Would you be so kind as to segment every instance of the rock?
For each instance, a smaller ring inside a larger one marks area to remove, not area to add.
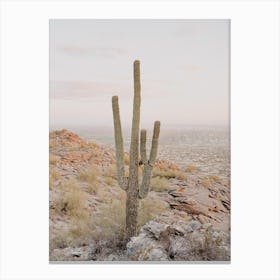
[[[199,216],[197,217],[200,223],[203,224],[208,223],[208,221],[206,217],[200,214],[201,215],[197,215]]]
[[[168,257],[165,251],[159,248],[152,248],[150,251],[146,252],[140,260],[147,261],[168,261]]]
[[[170,221],[168,221],[165,213],[164,218],[165,222],[161,222],[159,217],[156,221],[150,221],[142,227],[138,236],[132,238],[127,245],[127,259],[134,261],[189,261],[226,261],[230,260],[230,248],[229,235],[222,231],[214,229],[210,223],[201,224],[200,222],[193,220],[190,222],[185,220],[185,225],[182,220],[174,220],[174,216],[170,215]]]
[[[192,221],[188,226],[186,229],[187,232],[192,232],[200,228],[201,226],[201,224],[197,221]]]
[[[50,261],[87,261],[92,260],[93,253],[94,251],[94,247],[90,246],[85,246],[77,248],[69,247],[61,249],[53,249],[50,255]]]
[[[167,229],[168,225],[160,223],[153,221],[151,221],[147,223],[143,228],[144,231],[148,231],[151,232],[156,239],[159,239],[160,234]]]

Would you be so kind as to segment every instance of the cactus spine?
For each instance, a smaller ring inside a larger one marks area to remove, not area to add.
[[[149,159],[147,159],[146,148],[146,130],[141,130],[140,143],[140,149],[141,161],[139,161],[139,139],[140,117],[141,95],[140,72],[140,61],[136,60],[134,63],[134,93],[133,112],[131,136],[130,151],[129,174],[128,178],[125,177],[124,170],[124,153],[122,132],[119,109],[118,99],[117,95],[112,97],[112,104],[114,123],[114,129],[116,153],[117,178],[119,186],[126,191],[127,195],[126,204],[126,237],[129,238],[136,235],[137,231],[137,222],[138,200],[146,197],[149,191],[153,165],[156,159],[158,147],[158,142],[160,130],[160,122],[156,121],[154,124],[153,139]],[[144,169],[142,183],[139,187],[138,174],[138,168],[140,164],[144,164]]]

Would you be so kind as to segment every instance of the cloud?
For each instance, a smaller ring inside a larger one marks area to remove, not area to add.
[[[50,99],[68,100],[91,99],[102,98],[106,96],[112,96],[121,93],[122,96],[127,94],[132,90],[127,86],[110,83],[91,82],[79,81],[50,81]]]
[[[50,81],[49,88],[49,95],[50,99],[57,100],[106,100],[106,99],[110,100],[112,95],[118,95],[122,99],[129,99],[133,98],[133,85],[128,84],[108,83],[97,82],[83,81]],[[142,87],[142,95],[146,98],[164,98],[172,96],[174,93],[174,88],[175,84],[171,86],[166,87],[165,81],[161,80],[155,80],[151,81],[147,81]]]
[[[63,52],[69,55],[74,56],[94,56],[101,57],[109,59],[114,59],[123,56],[129,55],[129,51],[125,49],[121,48],[103,47],[95,47],[91,46],[89,47],[73,46],[69,45],[69,46],[58,47],[58,51]]]

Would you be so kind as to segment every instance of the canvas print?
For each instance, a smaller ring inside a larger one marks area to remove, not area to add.
[[[49,259],[50,263],[73,262],[113,262],[155,263],[230,262],[230,59],[230,20],[138,20],[52,19],[50,23],[50,88],[49,177]]]

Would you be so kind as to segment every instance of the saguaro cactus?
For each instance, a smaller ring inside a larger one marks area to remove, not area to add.
[[[124,166],[124,152],[122,132],[118,100],[118,96],[112,96],[112,103],[114,123],[114,129],[116,153],[117,179],[120,187],[127,192],[126,207],[126,237],[129,238],[136,235],[137,225],[138,199],[142,199],[146,197],[149,191],[153,165],[156,159],[158,147],[158,142],[160,130],[160,122],[155,120],[154,127],[152,145],[149,158],[147,160],[146,147],[146,130],[141,130],[140,147],[141,160],[139,162],[139,138],[140,116],[141,95],[140,72],[140,61],[136,60],[134,63],[134,91],[133,114],[131,136],[130,151],[129,178],[125,177]],[[141,184],[139,187],[138,174],[138,169],[140,164],[144,165],[143,179]]]

